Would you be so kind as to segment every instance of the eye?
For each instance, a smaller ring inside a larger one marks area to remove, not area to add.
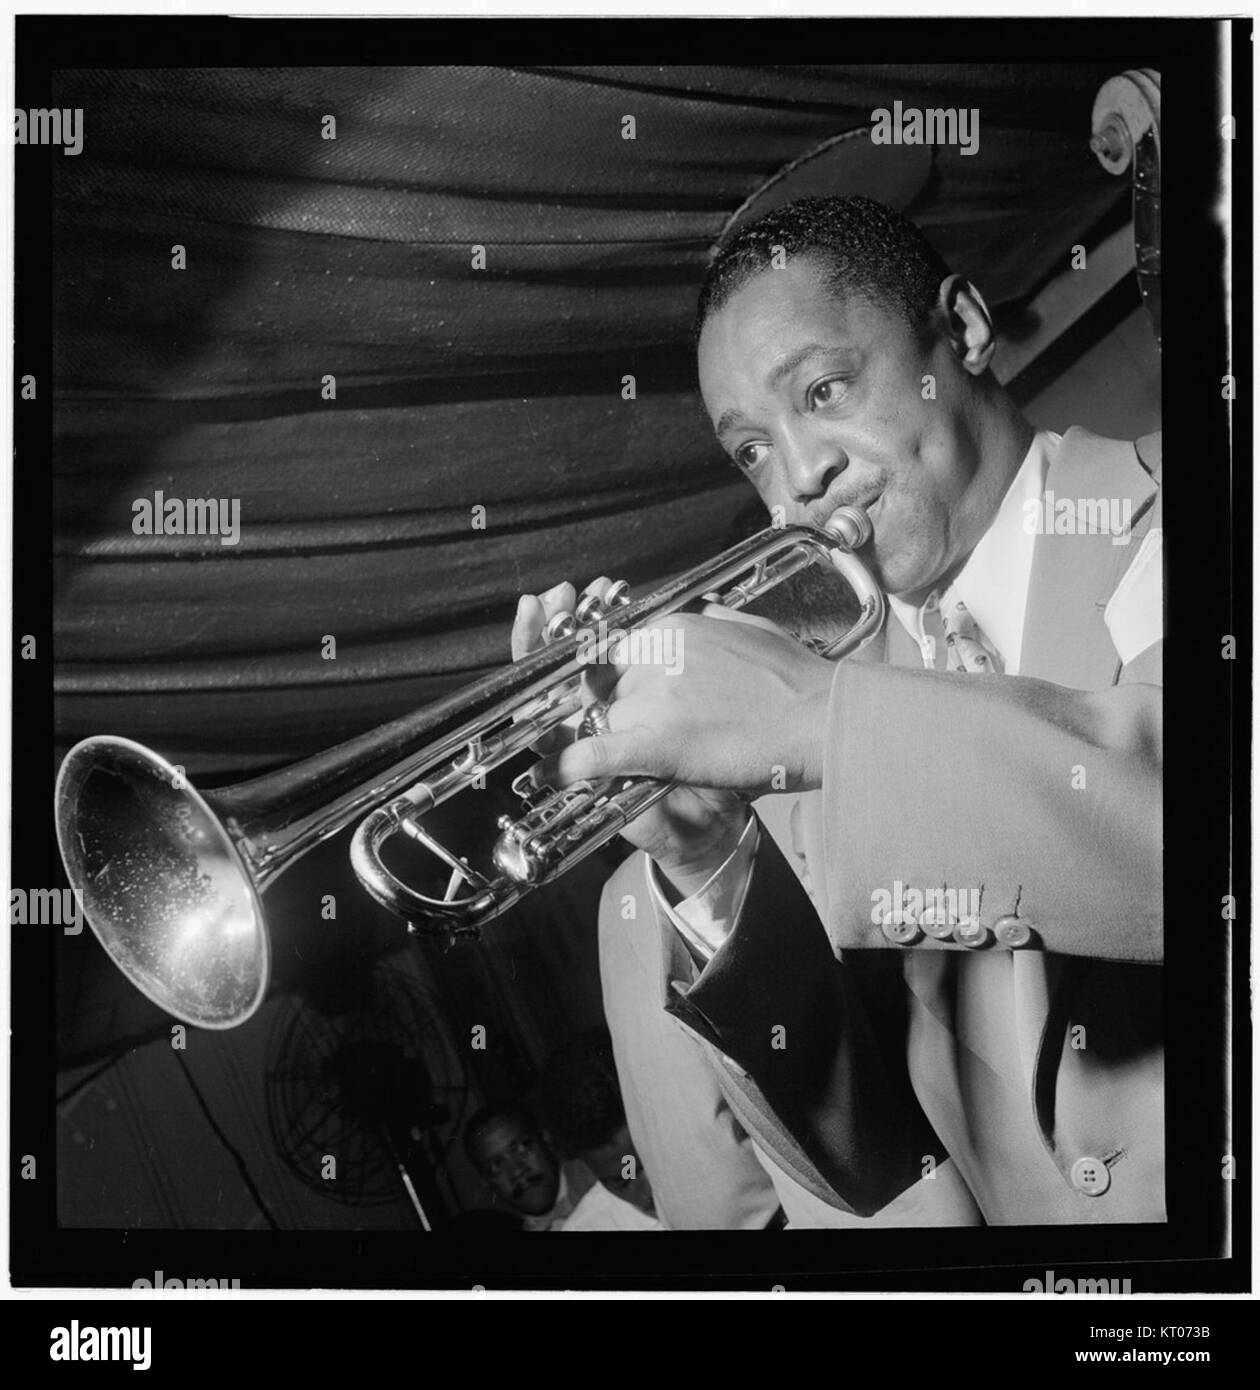
[[[847,389],[847,384],[843,377],[829,377],[813,384],[806,393],[807,404],[811,410],[823,408],[837,404],[843,399]]]
[[[732,455],[732,459],[737,467],[744,472],[753,471],[764,459],[764,455],[757,451],[768,449],[768,445],[762,442],[753,441],[742,445],[735,449]]]

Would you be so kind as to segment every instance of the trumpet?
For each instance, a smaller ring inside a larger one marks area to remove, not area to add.
[[[860,605],[857,620],[839,639],[814,648],[835,659],[859,649],[883,626],[886,600],[855,552],[871,539],[872,525],[864,510],[844,506],[821,528],[799,524],[768,528],[632,602],[624,583],[551,619],[541,649],[428,706],[279,771],[203,794],[189,784],[179,767],[136,741],[116,736],[93,736],[73,746],[59,769],[55,793],[56,836],[68,879],[93,931],[118,968],[152,1001],[187,1024],[210,1029],[235,1028],[258,1010],[270,982],[270,944],[261,902],[262,891],[309,850],[358,820],[351,847],[352,868],[369,894],[417,930],[451,939],[476,932],[533,890],[553,881],[608,841],[670,791],[670,784],[642,777],[620,777],[556,788],[534,787],[527,772],[511,783],[523,806],[519,817],[501,816],[490,860],[478,866],[444,846],[423,823],[427,814],[462,790],[485,786],[485,775],[523,752],[582,709],[583,675],[622,635],[703,600],[737,611],[812,563],[831,562],[853,590]],[[400,835],[434,860],[438,881],[427,894],[403,879],[385,862],[386,845]]]

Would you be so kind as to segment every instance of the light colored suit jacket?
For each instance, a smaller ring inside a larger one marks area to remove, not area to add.
[[[894,620],[866,659],[839,663],[833,687],[823,791],[774,800],[739,924],[702,974],[687,968],[665,923],[631,933],[619,919],[627,896],[652,914],[640,856],[624,865],[606,893],[601,921],[605,995],[633,1132],[637,1092],[651,1100],[659,1079],[678,1068],[678,1031],[691,1035],[695,1092],[729,1147],[732,1178],[743,1170],[743,1132],[754,1134],[783,1170],[823,1203],[863,1218],[889,1213],[947,1151],[988,1222],[998,1224],[1164,1220],[1161,980],[1162,926],[1158,438],[1119,444],[1074,428],[1064,436],[1045,485],[1059,498],[1118,498],[1132,509],[1132,536],[1125,546],[1102,534],[1037,537],[1019,677],[999,679],[922,671],[918,650]],[[978,889],[985,942],[975,949],[922,934],[895,946],[872,919],[872,890],[896,884]],[[642,1009],[624,1006],[635,971],[614,972],[615,956],[633,939],[658,942],[650,997],[658,1026],[670,1021],[669,1046],[646,1047]],[[995,929],[1014,916],[1029,939],[1013,950],[999,943]],[[771,1043],[775,1025],[791,1040],[785,1049]]]
[[[775,1217],[781,1203],[747,1133],[730,1110],[718,1078],[722,1052],[700,1043],[667,1011],[673,979],[691,984],[695,972],[671,923],[658,915],[645,873],[646,857],[638,852],[621,865],[605,886],[599,917],[599,954],[605,1015],[610,1030],[628,1127],[652,1187],[656,1208],[669,1230],[763,1228]]]

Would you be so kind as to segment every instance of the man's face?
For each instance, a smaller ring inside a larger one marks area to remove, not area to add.
[[[823,526],[839,505],[852,504],[867,508],[874,526],[873,554],[866,552],[887,591],[900,594],[930,586],[968,553],[992,515],[992,485],[980,477],[979,424],[972,379],[944,335],[923,342],[893,309],[857,296],[838,300],[828,292],[815,259],[800,255],[785,268],[759,273],[704,323],[699,346],[700,390],[722,446],[754,485],[768,510],[781,505],[786,520]],[[925,377],[933,378],[935,399],[925,399]]]
[[[623,1124],[619,1130],[606,1145],[582,1150],[582,1158],[601,1183],[612,1193],[650,1216],[655,1216],[654,1202],[649,1181],[635,1150],[627,1127]]]
[[[533,1216],[544,1214],[554,1205],[559,1191],[560,1171],[558,1163],[541,1134],[509,1116],[496,1119],[477,1133],[471,1146],[471,1156],[478,1171],[495,1192],[517,1211]]]

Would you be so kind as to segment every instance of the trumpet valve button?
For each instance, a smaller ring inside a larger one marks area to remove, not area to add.
[[[576,631],[577,622],[572,612],[565,611],[555,614],[548,622],[543,631],[544,640],[549,643],[571,636]]]
[[[594,624],[608,612],[602,598],[596,594],[587,594],[577,604],[574,614],[577,624],[584,626],[589,626]]]
[[[626,607],[631,603],[629,582],[620,579],[612,585],[605,595],[605,600],[606,611],[618,607]]]

